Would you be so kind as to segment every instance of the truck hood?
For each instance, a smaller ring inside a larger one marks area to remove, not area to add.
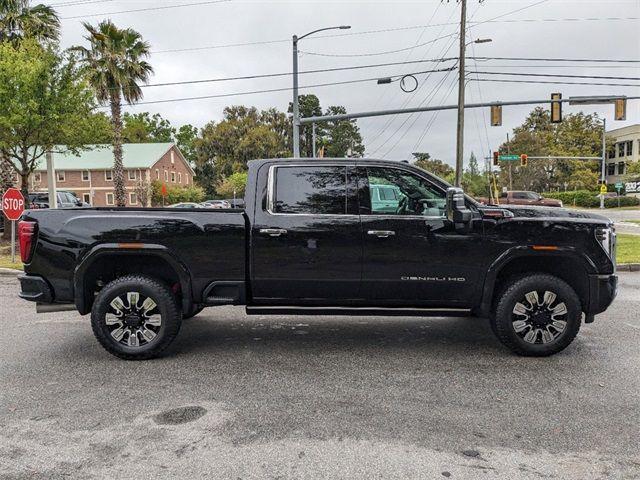
[[[554,207],[536,206],[506,205],[500,205],[500,208],[508,210],[512,212],[516,218],[555,218],[593,220],[609,223],[614,223],[608,217],[595,213],[577,210]]]

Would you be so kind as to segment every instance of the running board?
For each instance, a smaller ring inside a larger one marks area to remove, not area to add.
[[[36,313],[40,314],[41,313],[51,313],[69,311],[76,311],[76,304],[55,304],[36,303]]]
[[[422,308],[366,307],[303,307],[297,306],[293,307],[281,306],[246,306],[246,313],[249,315],[332,315],[355,316],[413,316],[444,317],[448,316],[461,317],[472,316],[471,309],[442,308]]]

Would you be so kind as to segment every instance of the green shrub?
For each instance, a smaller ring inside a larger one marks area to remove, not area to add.
[[[562,201],[565,206],[573,206],[587,208],[597,208],[600,204],[599,192],[595,191],[577,190],[579,191],[555,192],[549,192],[543,193],[543,197],[557,199]],[[640,205],[640,197],[624,196],[620,198],[620,206],[633,206]],[[618,206],[618,199],[614,197],[612,198],[605,198],[605,208],[613,208]]]
[[[204,191],[201,187],[193,185],[184,187],[174,186],[167,186],[167,195],[164,199],[164,204],[161,192],[162,186],[161,182],[154,181],[152,184],[152,206],[169,205],[184,202],[203,202],[205,195]]]

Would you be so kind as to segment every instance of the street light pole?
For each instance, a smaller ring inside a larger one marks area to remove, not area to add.
[[[601,185],[605,185],[605,173],[606,151],[606,118],[603,118],[603,122],[602,145],[602,150],[601,173]],[[600,194],[600,208],[604,210],[604,194]]]
[[[338,29],[349,29],[352,27],[348,25],[336,26],[323,28],[312,31],[300,37],[294,34],[292,38],[293,48],[293,117],[292,121],[293,125],[293,158],[300,158],[300,117],[299,113],[298,86],[298,42],[304,38],[316,33],[323,31]]]
[[[299,119],[298,84],[298,37],[293,34],[293,158],[300,158],[300,136],[299,129],[300,128]]]
[[[456,163],[455,186],[460,187],[462,179],[463,161],[464,123],[465,78],[466,21],[466,0],[460,0],[461,7],[460,41],[459,64],[458,106],[457,113],[457,131],[456,154]]]

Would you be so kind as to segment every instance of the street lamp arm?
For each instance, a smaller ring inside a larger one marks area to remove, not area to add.
[[[339,26],[326,27],[312,31],[304,35],[297,38],[298,41],[309,36],[319,32],[336,29],[350,29],[351,27],[347,25],[341,25]]]

